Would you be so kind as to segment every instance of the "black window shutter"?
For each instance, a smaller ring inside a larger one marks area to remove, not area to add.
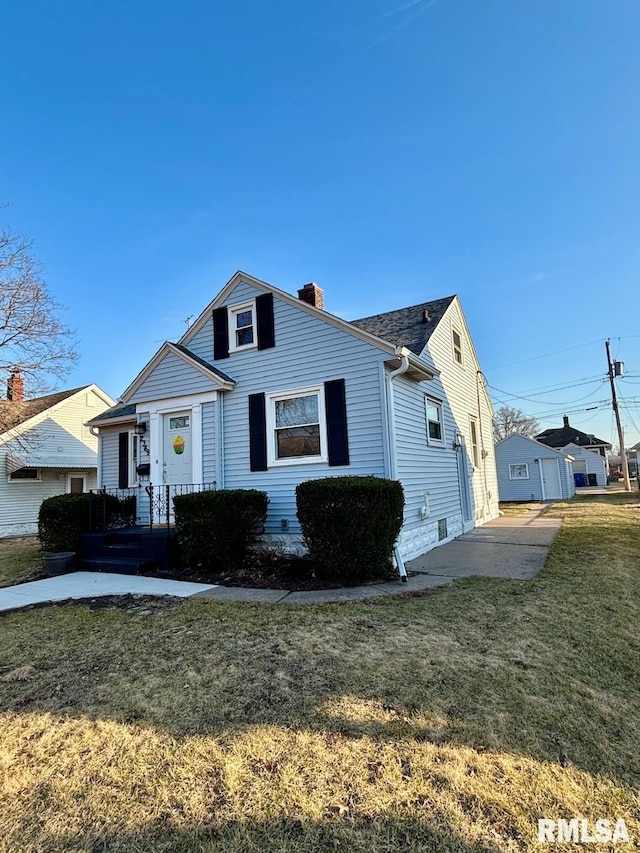
[[[349,465],[350,461],[349,456],[347,418],[345,388],[345,379],[324,382],[327,431],[328,455],[328,465],[333,466]]]
[[[258,350],[264,350],[275,346],[273,295],[272,293],[266,293],[256,297],[257,340]]]
[[[250,442],[250,467],[251,471],[263,471],[267,470],[267,450],[266,417],[265,395],[261,393],[257,394],[249,395],[249,420]]]
[[[129,487],[129,432],[120,432],[119,435],[118,477],[118,487],[124,489]]]
[[[214,356],[214,360],[229,358],[229,336],[227,310],[226,306],[213,310]]]

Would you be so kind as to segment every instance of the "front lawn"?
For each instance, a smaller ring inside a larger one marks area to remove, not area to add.
[[[221,851],[225,853],[357,851],[455,851],[459,853],[537,850],[537,818],[625,818],[632,841],[640,844],[640,632],[640,513],[637,496],[618,493],[554,504],[547,512],[566,518],[543,571],[534,581],[471,579],[425,594],[347,605],[297,607],[166,601],[165,606],[91,609],[83,605],[52,606],[0,616],[0,850],[12,853],[39,851]]]
[[[42,568],[42,556],[39,541],[35,536],[0,540],[0,587],[2,587],[33,580],[44,575]]]

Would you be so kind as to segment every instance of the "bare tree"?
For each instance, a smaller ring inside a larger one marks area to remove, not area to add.
[[[511,435],[515,434],[532,437],[539,432],[539,424],[535,417],[529,416],[521,411],[505,405],[498,409],[495,413],[493,425],[494,435],[494,440],[498,442]]]
[[[52,378],[64,378],[77,358],[75,334],[59,320],[58,313],[61,307],[53,299],[40,273],[40,267],[32,253],[32,244],[22,237],[0,229],[0,379],[5,379],[16,370],[24,377],[29,394],[50,390]]]

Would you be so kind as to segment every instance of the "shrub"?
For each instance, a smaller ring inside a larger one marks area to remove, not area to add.
[[[267,512],[268,498],[266,492],[239,489],[235,490],[205,491],[174,497],[176,535],[180,546],[183,563],[189,568],[201,567],[206,569],[232,571],[240,568],[246,559],[249,547],[263,530]]]
[[[51,552],[70,551],[80,552],[82,536],[85,533],[101,531],[103,526],[110,527],[133,523],[135,519],[135,497],[119,498],[114,495],[93,493],[59,495],[45,499],[42,503],[39,511],[38,532],[43,549]]]
[[[326,477],[301,483],[296,488],[297,513],[302,529],[303,537],[311,559],[321,565],[329,577],[352,584],[378,577],[391,568],[393,547],[403,524],[404,493],[400,482],[372,476]]]

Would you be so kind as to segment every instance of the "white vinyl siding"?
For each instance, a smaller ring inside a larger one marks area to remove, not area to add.
[[[563,454],[529,438],[517,435],[513,435],[497,444],[495,449],[500,501],[538,501],[550,499],[543,487],[541,475],[542,460],[550,459],[558,466],[562,499],[572,498],[574,491],[572,469]],[[514,477],[513,473],[526,465],[529,478]]]
[[[96,488],[97,448],[99,441],[84,428],[84,423],[106,409],[109,405],[92,391],[85,391],[66,400],[54,410],[46,411],[36,418],[31,426],[25,429],[18,428],[21,437],[0,440],[0,536],[19,532],[20,527],[28,527],[35,532],[40,505],[43,499],[66,493],[68,467],[61,463],[59,468],[41,467],[39,480],[9,480],[6,474],[6,453],[28,454],[32,453],[50,457],[73,457],[77,459],[86,459],[86,467],[74,465],[72,470],[87,475],[87,488]],[[87,406],[87,397],[92,400],[93,405]]]
[[[289,532],[299,533],[295,502],[295,486],[301,481],[317,477],[372,474],[385,477],[385,461],[380,363],[390,357],[386,353],[274,296],[275,347],[260,351],[256,349],[235,353],[214,364],[238,382],[234,391],[223,393],[224,469],[224,488],[260,488],[268,492],[270,501],[265,531],[270,533],[282,534],[281,519],[287,520]],[[248,396],[255,393],[280,394],[303,388],[320,387],[326,380],[345,379],[350,461],[348,466],[331,467],[323,461],[294,465],[277,465],[264,472],[251,472],[249,463]],[[206,324],[188,344],[190,350],[202,358],[213,359],[213,322]],[[247,303],[261,292],[244,282],[235,287],[226,300],[228,307]],[[424,436],[424,407],[422,413],[422,432]],[[165,392],[168,396],[174,389],[168,387]]]
[[[204,392],[214,391],[219,387],[215,381],[170,351],[160,362],[131,397],[126,400],[128,404],[160,400],[170,396],[184,396]]]
[[[492,426],[493,412],[482,384],[482,379],[458,300],[454,299],[436,328],[422,354],[422,358],[442,372],[440,377],[429,385],[428,393],[443,397],[450,411],[450,424],[445,416],[446,436],[453,437],[458,433],[464,437],[471,482],[472,514],[478,524],[498,516],[498,488],[496,475]],[[474,466],[470,420],[471,415],[477,422],[477,441],[480,466]],[[453,346],[453,330],[459,333],[462,352],[462,366],[455,361]],[[438,382],[442,389],[441,393],[437,391]],[[438,476],[437,489],[441,486]]]

